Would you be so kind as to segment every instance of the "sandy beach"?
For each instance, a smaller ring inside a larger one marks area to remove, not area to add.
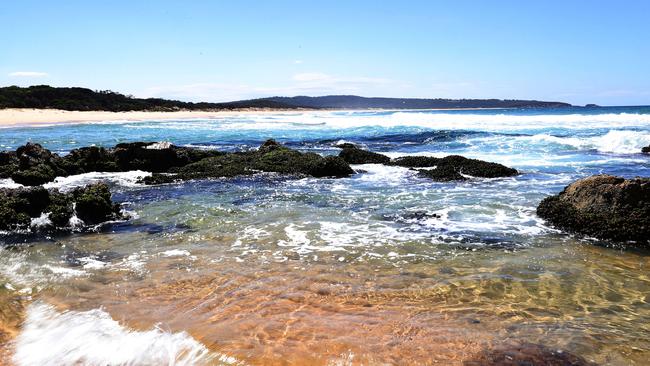
[[[71,111],[55,109],[46,109],[9,108],[0,110],[0,128],[19,127],[36,127],[45,125],[87,122],[116,121],[139,121],[193,119],[198,118],[210,118],[248,114],[299,114],[307,112],[338,112],[343,111],[352,112],[355,110],[337,110],[323,109],[319,110],[309,109],[266,109],[248,108],[235,110],[213,111],[177,111],[173,112],[141,111],[114,112],[106,111]],[[399,112],[419,111],[417,112],[430,111],[488,110],[495,109],[504,110],[508,108],[448,108],[444,109],[400,109]],[[366,111],[398,111],[389,109],[366,109]]]
[[[187,111],[165,112],[139,111],[118,112],[102,111],[71,111],[52,109],[0,109],[0,127],[37,126],[43,125],[101,121],[132,121],[155,120],[207,118],[232,115],[270,113],[299,113],[305,111],[285,110],[251,109],[232,111]]]

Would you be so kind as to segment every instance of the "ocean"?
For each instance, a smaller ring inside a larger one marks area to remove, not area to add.
[[[394,158],[406,155],[446,156],[454,154],[503,164],[523,172],[516,177],[436,183],[406,168],[374,164],[354,165],[355,176],[340,179],[291,177],[269,174],[151,186],[136,183],[149,172],[91,173],[58,179],[46,186],[64,190],[97,181],[109,182],[115,200],[132,218],[94,233],[28,237],[0,236],[0,333],[9,334],[12,361],[21,365],[106,364],[364,365],[387,364],[462,364],[488,348],[515,342],[535,344],[575,354],[603,365],[643,365],[650,355],[650,252],[642,249],[624,249],[595,239],[574,237],[548,226],[535,213],[538,202],[581,177],[603,173],[627,177],[650,177],[650,156],[639,153],[650,144],[650,107],[602,107],[594,108],[446,111],[331,111],[276,114],[245,114],[212,119],[149,121],[119,121],[0,129],[0,150],[13,150],[31,140],[62,155],[79,146],[109,146],[130,141],[169,141],[177,145],[231,151],[254,149],[270,137],[292,148],[326,155],[338,153],[337,143],[350,142]],[[0,180],[0,186],[16,186],[11,180]]]

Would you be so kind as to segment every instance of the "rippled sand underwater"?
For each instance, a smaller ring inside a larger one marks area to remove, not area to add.
[[[628,176],[647,175],[650,165],[646,156],[624,152],[594,151],[594,141],[604,136],[648,135],[636,125],[621,133],[578,129],[565,136],[581,143],[558,145],[552,138],[463,132],[439,143],[416,140],[429,131],[421,126],[415,131],[376,130],[376,142],[365,131],[356,131],[370,149],[394,155],[409,153],[442,155],[454,153],[505,163],[525,172],[514,178],[478,180],[464,183],[435,183],[419,177],[407,169],[374,165],[354,166],[365,173],[342,179],[301,179],[268,175],[150,187],[134,185],[138,173],[73,178],[59,184],[63,187],[98,179],[110,181],[115,200],[135,217],[129,222],[110,226],[100,233],[38,238],[25,245],[6,245],[0,254],[0,272],[4,288],[0,289],[0,333],[5,361],[17,364],[119,364],[364,365],[481,364],[494,350],[544,346],[544,352],[562,351],[602,365],[645,365],[650,354],[650,257],[645,250],[613,248],[591,240],[572,237],[548,227],[534,214],[537,202],[579,177],[602,171]],[[134,139],[152,138],[144,132],[156,123],[135,128]],[[304,148],[328,153],[327,144],[309,143]],[[249,136],[278,137],[272,128]],[[315,124],[303,134],[318,134],[323,127]],[[50,144],[65,149],[66,143],[52,138]],[[590,148],[579,147],[589,138]]]

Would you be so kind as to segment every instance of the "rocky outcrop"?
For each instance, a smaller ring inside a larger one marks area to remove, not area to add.
[[[75,216],[86,227],[95,225],[104,222],[123,218],[118,206],[111,201],[111,194],[106,184],[96,184],[76,189],[67,193],[63,193],[56,190],[47,190],[41,187],[13,189],[0,189],[0,230],[26,230],[33,226],[41,230],[49,231],[70,229],[74,222],[70,221]]]
[[[507,177],[518,175],[519,173],[516,169],[510,168],[500,164],[473,159],[469,159],[458,155],[452,155],[442,158],[423,156],[407,156],[391,159],[383,155],[355,148],[344,148],[339,155],[350,164],[376,163],[418,169],[420,170],[420,176],[426,177],[438,181],[463,181],[469,179],[468,177],[488,178]],[[426,170],[419,168],[434,168]]]
[[[346,145],[339,154],[339,157],[346,161],[347,163],[352,164],[385,164],[389,163],[391,159],[386,156],[381,154],[360,149],[356,147],[350,147]]]
[[[272,140],[268,140],[256,151],[228,153],[203,159],[197,162],[178,168],[170,169],[167,174],[155,174],[142,180],[147,184],[156,184],[193,179],[228,177],[253,174],[259,172],[271,172],[283,174],[291,174],[318,177],[345,177],[354,173],[349,164],[339,157],[330,156],[326,157],[313,153],[302,153],[283,146]]]
[[[256,151],[237,153],[228,153],[180,147],[167,143],[137,142],[119,144],[112,148],[94,147],[85,147],[73,150],[68,155],[61,157],[45,149],[41,145],[29,143],[13,152],[1,152],[0,157],[0,178],[11,178],[18,183],[28,186],[40,185],[52,181],[58,176],[65,176],[95,171],[108,172],[139,170],[166,174],[156,174],[148,179],[146,183],[159,183],[177,180],[216,177],[228,177],[251,174],[258,172],[275,172],[285,174],[302,174],[317,177],[342,177],[354,173],[345,161],[336,157],[325,157],[312,153],[303,153],[287,148],[272,140],[268,140]]]
[[[516,170],[497,164],[453,155],[443,158],[412,156],[403,157],[392,160],[385,155],[361,149],[351,144],[344,144],[339,156],[323,156],[313,153],[303,153],[286,147],[273,140],[268,140],[255,151],[229,153],[216,151],[209,151],[175,146],[168,142],[143,142],[123,143],[110,148],[92,146],[72,150],[68,155],[62,157],[49,151],[38,144],[29,143],[12,152],[0,152],[0,178],[12,178],[15,182],[28,186],[34,186],[53,181],[57,177],[93,172],[115,172],[135,170],[142,170],[155,173],[142,181],[148,184],[155,184],[192,179],[227,177],[253,174],[259,172],[270,172],[318,177],[345,177],[354,173],[348,164],[382,164],[415,168],[434,168],[420,171],[420,175],[438,181],[465,181],[468,176],[492,178],[512,176],[518,174]]]
[[[57,155],[52,153],[38,144],[28,143],[20,147],[14,152],[5,152],[0,160],[2,167],[0,170],[0,177],[11,178],[18,183],[29,186],[38,185],[52,181],[57,176],[66,174],[62,167],[62,159]]]
[[[142,170],[154,172],[164,172],[172,168],[186,165],[209,157],[224,154],[220,152],[178,147],[168,143],[138,142],[119,144],[110,149],[92,146],[72,150],[69,154],[63,157],[52,153],[38,144],[30,143],[20,147],[14,152],[0,152],[0,178],[12,178],[15,182],[28,186],[34,186],[53,181],[57,176],[65,176],[96,171],[107,172],[138,170]]]
[[[423,156],[404,156],[392,160],[389,165],[405,167],[414,168],[435,167],[440,160],[440,158]]]
[[[650,178],[626,179],[609,175],[595,175],[575,182],[566,187],[561,193],[544,199],[537,208],[537,214],[555,227],[571,232],[606,240],[621,242],[635,242],[640,244],[647,245],[650,238]]]
[[[519,174],[518,170],[496,163],[474,159],[470,159],[456,155],[452,155],[446,157],[437,159],[434,169],[420,171],[420,175],[437,181],[461,181],[466,180],[470,177],[487,178],[509,177],[514,176]],[[433,165],[436,158],[428,158],[428,160],[420,160],[419,164],[429,164]],[[408,162],[412,164],[418,163],[418,161],[412,160]]]
[[[339,143],[335,145],[334,146],[341,149],[350,148],[358,148],[358,146],[352,143],[346,142],[342,142],[344,143]]]

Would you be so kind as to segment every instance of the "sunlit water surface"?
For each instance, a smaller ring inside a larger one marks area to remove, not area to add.
[[[461,364],[487,348],[513,341],[534,343],[568,351],[601,364],[644,365],[650,355],[650,257],[644,249],[622,250],[594,240],[574,238],[548,227],[534,214],[538,202],[578,178],[598,173],[650,177],[650,158],[638,152],[650,143],[650,115],[644,107],[529,111],[509,110],[458,112],[328,112],[276,115],[249,115],[212,120],[124,122],[0,130],[0,148],[13,149],[30,140],[63,154],[74,148],[94,144],[108,146],[127,141],[171,141],[175,144],[233,151],[254,148],[269,137],[301,150],[336,155],[335,143],[343,139],[393,157],[409,154],[442,156],[456,154],[502,163],[522,171],[520,177],[452,183],[434,183],[407,169],[370,164],[354,166],[360,173],[345,179],[314,179],[263,174],[244,178],[208,180],[153,187],[134,183],[147,172],[84,175],[60,180],[50,186],[65,189],[97,180],[109,181],[116,200],[134,219],[109,226],[101,233],[43,238],[1,238],[6,247],[0,253],[0,330],[6,360],[28,365],[78,363],[92,364],[297,364]]]

